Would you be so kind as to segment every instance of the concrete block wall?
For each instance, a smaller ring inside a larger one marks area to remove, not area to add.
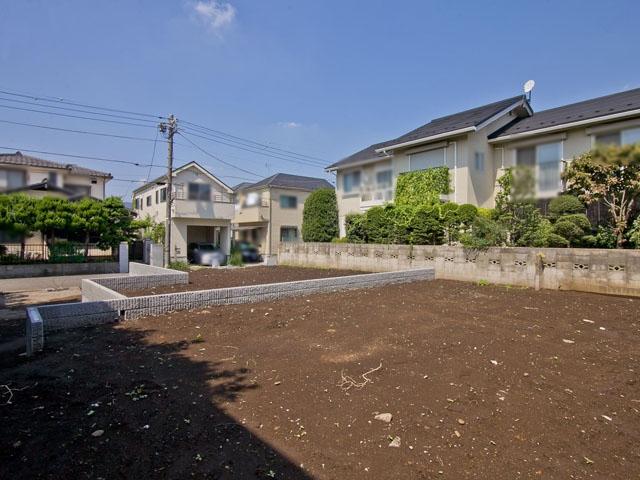
[[[120,269],[118,262],[97,262],[93,263],[76,263],[44,264],[28,264],[6,265],[0,265],[0,278],[4,279],[11,278],[22,278],[52,276],[69,275],[100,274],[118,273]]]
[[[278,255],[280,264],[371,271],[391,271],[409,268],[434,268],[436,278],[469,281],[487,280],[492,283],[556,289],[575,290],[601,293],[640,296],[640,250],[572,249],[546,248],[491,248],[480,251],[451,246],[366,245],[356,244],[307,243],[282,243]],[[538,263],[543,268],[535,268]]]
[[[378,287],[383,285],[435,279],[433,268],[402,271],[375,273],[270,284],[228,288],[137,297],[127,297],[38,307],[26,322],[36,324],[36,314],[41,320],[40,338],[27,337],[27,342],[32,342],[31,350],[36,351],[36,346],[44,343],[44,335],[48,332],[70,328],[115,322],[121,319],[130,320],[150,315],[157,315],[173,311],[186,310],[218,305],[261,302],[289,297],[353,289]]]

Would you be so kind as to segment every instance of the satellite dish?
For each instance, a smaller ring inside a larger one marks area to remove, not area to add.
[[[530,93],[533,89],[535,85],[535,81],[533,80],[529,80],[527,81],[526,81],[523,87],[524,89],[524,93],[526,94]]]

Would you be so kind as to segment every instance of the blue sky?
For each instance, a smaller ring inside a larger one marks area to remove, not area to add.
[[[328,164],[374,142],[390,139],[429,121],[433,118],[519,94],[525,79],[536,79],[532,106],[537,110],[640,86],[637,27],[640,2],[620,0],[609,4],[598,1],[386,1],[148,0],[72,1],[0,0],[0,90],[55,96],[77,102],[162,115],[173,113],[179,118],[273,146],[324,159]],[[0,123],[0,146],[104,157],[150,163],[154,143],[98,137]],[[325,177],[322,168],[267,157],[192,137],[202,148],[261,177],[280,171]],[[0,108],[0,119],[155,139],[154,128],[107,124]],[[240,183],[240,177],[258,178],[212,160],[177,136],[176,164],[196,159],[229,184]],[[79,164],[110,172],[118,179],[138,180],[148,178],[148,168],[86,160],[72,160]],[[127,196],[135,184],[112,180],[107,192]],[[166,146],[158,142],[154,164],[166,162]],[[38,155],[58,161],[72,161],[59,157]],[[2,99],[0,105],[18,105]],[[152,176],[163,172],[152,169]]]

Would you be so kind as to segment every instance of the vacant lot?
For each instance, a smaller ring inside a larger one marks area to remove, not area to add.
[[[0,391],[0,415],[0,478],[313,478],[510,479],[631,479],[640,476],[640,300],[572,292],[526,290],[437,281],[247,305],[234,305],[144,319],[127,325],[80,330],[48,338],[47,352],[33,360],[6,358],[0,364],[0,382],[14,391]],[[377,413],[392,413],[390,424],[373,419]],[[399,436],[399,449],[387,446]]]
[[[322,269],[281,266],[258,266],[256,267],[234,268],[206,268],[195,271],[189,273],[189,284],[157,287],[151,289],[122,291],[128,296],[136,296],[222,288],[285,282],[322,278],[337,277],[364,273],[350,270]]]

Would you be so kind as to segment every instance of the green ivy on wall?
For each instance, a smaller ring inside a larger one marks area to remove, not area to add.
[[[439,202],[440,195],[445,195],[452,192],[448,167],[437,167],[424,170],[403,173],[398,177],[396,185],[395,200],[396,205],[406,205],[410,206],[431,205],[435,204]]]

